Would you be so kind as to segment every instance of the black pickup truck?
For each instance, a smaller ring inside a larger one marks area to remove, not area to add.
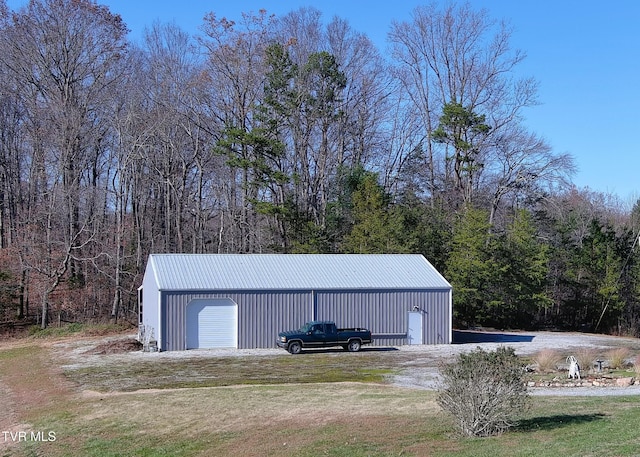
[[[337,346],[341,346],[346,350],[353,352],[359,351],[362,345],[371,343],[372,339],[370,330],[359,328],[338,329],[333,321],[313,321],[307,323],[299,330],[279,332],[277,341],[277,345],[286,350],[292,354],[299,354],[303,348],[315,348]]]

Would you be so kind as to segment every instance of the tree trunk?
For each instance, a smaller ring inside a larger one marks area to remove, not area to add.
[[[41,328],[42,330],[46,329],[48,325],[49,297],[49,293],[48,291],[43,294],[41,306]]]

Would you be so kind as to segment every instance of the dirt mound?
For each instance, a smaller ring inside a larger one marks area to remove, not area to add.
[[[129,338],[123,340],[123,339],[104,342],[99,344],[94,348],[86,352],[93,354],[103,355],[106,354],[114,354],[139,351],[142,350],[143,346],[140,342],[133,338]]]

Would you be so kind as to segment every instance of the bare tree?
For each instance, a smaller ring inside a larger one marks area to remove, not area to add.
[[[74,281],[84,282],[82,267],[83,250],[93,239],[92,223],[95,208],[99,206],[98,182],[103,176],[101,168],[104,149],[104,124],[108,115],[103,109],[110,90],[119,78],[116,63],[126,51],[126,29],[119,16],[111,14],[107,8],[86,0],[34,0],[13,16],[1,40],[2,48],[6,51],[0,59],[15,80],[20,82],[24,97],[28,104],[31,127],[31,144],[36,166],[34,179],[40,184],[34,189],[32,209],[41,213],[45,228],[44,242],[47,247],[43,257],[33,257],[32,262],[41,264],[33,269],[44,275],[47,286],[43,287],[42,304],[42,327],[47,325],[49,296],[68,272]]]
[[[193,208],[193,201],[199,190],[198,176],[192,171],[205,152],[207,144],[202,124],[196,119],[201,104],[202,68],[194,44],[188,34],[173,24],[156,24],[145,35],[144,90],[148,134],[140,151],[153,178],[152,184],[162,198],[161,207],[162,217],[157,221],[163,231],[157,235],[163,244],[159,247],[166,251],[183,251],[192,248],[191,234],[186,233]]]
[[[261,228],[253,204],[258,201],[257,187],[251,184],[255,179],[251,164],[259,160],[248,137],[257,125],[256,108],[261,101],[266,69],[264,63],[266,48],[272,42],[274,18],[262,10],[255,14],[243,14],[240,24],[225,18],[219,19],[212,12],[206,17],[203,29],[206,36],[200,40],[207,53],[207,68],[212,96],[211,110],[217,117],[218,128],[217,136],[228,159],[225,174],[221,176],[225,184],[223,190],[224,203],[219,215],[221,236],[227,241],[227,249],[237,252],[259,251],[264,247],[261,238]]]
[[[20,221],[26,201],[23,183],[28,164],[23,149],[23,144],[26,138],[23,126],[27,119],[24,103],[21,97],[20,83],[11,73],[6,66],[0,64],[0,248],[4,250],[9,260],[1,266],[2,275],[10,277],[18,282],[17,293],[17,307],[15,315],[19,318],[25,317],[28,313],[27,281],[28,273],[22,252],[19,248],[21,238]],[[3,0],[0,4],[0,34],[4,34],[10,25],[7,5]],[[9,43],[3,40],[0,44],[0,54],[7,52],[3,47]]]
[[[575,170],[575,165],[572,157],[567,154],[554,154],[548,144],[540,137],[527,131],[517,124],[511,128],[509,133],[495,140],[495,147],[489,154],[486,173],[490,176],[487,181],[487,188],[491,195],[490,224],[493,225],[496,214],[505,197],[510,196],[516,200],[522,200],[529,196],[552,192],[555,187],[569,185],[569,179]]]
[[[415,109],[408,112],[419,117],[423,132],[426,174],[426,189],[433,199],[439,195],[448,195],[458,187],[460,162],[450,157],[464,159],[464,155],[450,153],[451,144],[433,141],[446,105],[454,105],[483,118],[485,124],[490,130],[481,141],[474,144],[474,182],[469,182],[464,192],[477,192],[490,184],[499,186],[491,192],[499,201],[506,188],[514,188],[515,184],[504,185],[512,180],[513,170],[503,170],[493,163],[512,163],[514,158],[514,145],[523,138],[522,111],[536,103],[537,83],[531,78],[516,79],[513,70],[525,57],[522,52],[512,50],[509,43],[512,32],[506,24],[493,22],[484,11],[474,11],[468,3],[462,6],[450,6],[441,11],[435,5],[415,8],[411,22],[394,23],[389,38],[393,46],[393,57],[396,64],[396,74]],[[536,169],[524,172],[538,181],[558,178],[561,174],[557,164],[563,162],[572,170],[568,156],[552,156],[544,140],[538,139],[524,147],[529,155],[536,155],[529,163],[537,163]],[[525,176],[520,167],[519,176]],[[541,175],[540,168],[548,171]]]
[[[346,20],[335,17],[325,26],[319,11],[313,8],[301,8],[286,15],[279,21],[279,41],[286,44],[286,50],[296,70],[292,83],[294,93],[289,104],[286,141],[292,173],[299,177],[294,191],[300,212],[307,214],[319,226],[325,225],[327,203],[335,193],[333,187],[339,168],[353,168],[366,163],[379,168],[387,148],[387,131],[383,128],[387,119],[387,99],[389,92],[390,77],[378,51],[366,36],[352,29]]]

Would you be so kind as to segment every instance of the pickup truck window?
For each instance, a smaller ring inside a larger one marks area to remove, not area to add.
[[[311,332],[313,334],[321,334],[325,333],[323,324],[317,324],[312,327]]]
[[[309,322],[301,327],[299,331],[302,333],[306,333],[310,331],[311,324],[310,326]]]

